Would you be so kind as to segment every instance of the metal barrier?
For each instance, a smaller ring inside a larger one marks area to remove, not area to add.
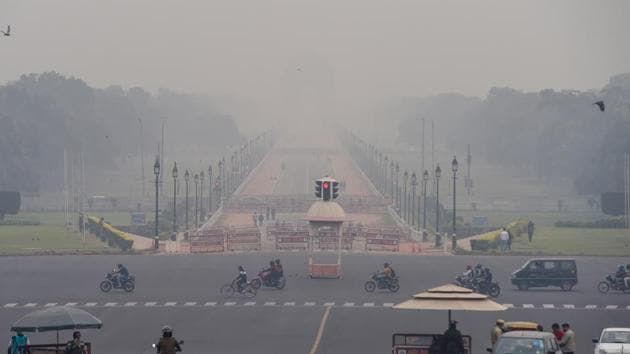
[[[399,228],[367,228],[362,233],[365,238],[365,250],[370,251],[385,251],[398,252],[400,243],[401,233]]]
[[[225,252],[225,245],[226,233],[224,228],[212,228],[210,229],[206,229],[193,232],[189,235],[190,249],[190,253],[202,253]]]
[[[233,227],[228,229],[227,234],[227,249],[231,251],[242,250],[261,250],[261,237],[259,229],[256,227]]]

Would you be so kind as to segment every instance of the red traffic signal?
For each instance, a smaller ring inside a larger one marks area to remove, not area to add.
[[[329,189],[329,184],[328,182],[324,182],[323,185],[323,189],[325,190]]]

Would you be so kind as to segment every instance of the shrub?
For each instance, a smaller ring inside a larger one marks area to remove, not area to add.
[[[115,245],[125,252],[131,249],[133,244],[133,240],[127,233],[116,228],[105,222],[102,218],[100,219],[93,217],[88,217],[88,229],[93,233],[97,235],[101,240],[106,241],[111,246]]]

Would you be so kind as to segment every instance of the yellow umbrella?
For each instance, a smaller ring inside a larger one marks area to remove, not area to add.
[[[414,295],[413,298],[393,306],[394,309],[415,310],[448,310],[449,325],[451,321],[451,310],[478,311],[503,311],[508,308],[489,299],[486,295],[476,293],[469,289],[450,284],[446,285],[430,289],[424,292]]]

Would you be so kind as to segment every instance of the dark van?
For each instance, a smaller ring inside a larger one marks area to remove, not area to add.
[[[535,287],[543,287],[556,286],[565,291],[569,291],[578,283],[577,274],[577,266],[574,259],[558,258],[540,258],[536,259],[531,259],[524,264],[521,268],[512,273],[511,279],[511,283],[516,286],[519,290],[525,290]]]

